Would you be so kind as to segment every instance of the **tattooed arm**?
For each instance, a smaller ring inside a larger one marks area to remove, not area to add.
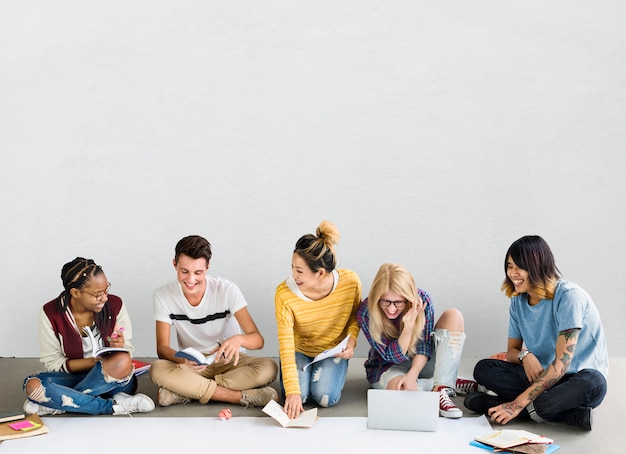
[[[557,339],[555,360],[548,368],[544,370],[532,384],[514,400],[489,409],[488,414],[494,422],[505,424],[519,415],[519,414],[528,404],[536,399],[540,394],[549,389],[563,377],[567,371],[573,358],[580,330],[579,328],[560,331]]]

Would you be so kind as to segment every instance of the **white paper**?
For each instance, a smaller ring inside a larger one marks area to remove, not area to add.
[[[300,414],[298,418],[290,419],[284,411],[282,406],[272,399],[262,410],[262,411],[276,420],[284,427],[312,427],[317,418],[317,408],[310,409]]]
[[[350,337],[349,333],[343,341],[339,343],[336,347],[326,350],[319,354],[309,363],[304,366],[302,370],[305,370],[314,363],[327,358],[332,357],[338,353],[341,353],[347,346],[348,341]]]

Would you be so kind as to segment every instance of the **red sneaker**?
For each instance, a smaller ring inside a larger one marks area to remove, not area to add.
[[[439,391],[439,412],[440,416],[448,418],[459,418],[463,416],[463,412],[456,406],[450,398],[450,393],[454,395],[454,390],[451,388],[446,388]]]
[[[457,378],[456,383],[455,390],[457,394],[462,395],[468,395],[479,390],[479,385],[476,381],[468,379],[461,378]]]

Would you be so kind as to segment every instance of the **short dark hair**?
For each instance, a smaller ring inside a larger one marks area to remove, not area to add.
[[[210,262],[212,255],[211,245],[208,240],[198,235],[190,235],[179,240],[175,247],[175,262],[177,262],[180,255],[184,254],[194,259],[205,258],[208,265],[209,261]]]
[[[530,286],[543,298],[553,298],[556,282],[560,276],[560,272],[556,266],[554,257],[550,248],[546,241],[542,237],[535,235],[529,235],[516,240],[509,248],[506,254],[504,262],[505,279],[502,286],[502,289],[508,297],[516,295],[515,286],[507,274],[507,264],[509,256],[518,267],[528,272]]]

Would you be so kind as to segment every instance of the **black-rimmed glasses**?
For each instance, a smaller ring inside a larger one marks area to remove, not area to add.
[[[391,305],[393,304],[396,308],[400,310],[404,309],[405,305],[407,304],[406,300],[399,300],[393,301],[385,299],[379,299],[379,305],[383,308],[387,308]]]

